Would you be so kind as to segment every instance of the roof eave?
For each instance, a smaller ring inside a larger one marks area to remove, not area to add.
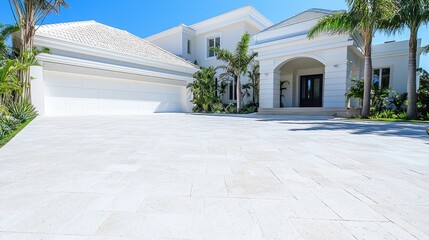
[[[191,62],[189,67],[160,61],[153,59],[119,52],[108,49],[98,47],[74,42],[39,34],[36,34],[34,41],[34,46],[45,47],[66,51],[85,54],[102,58],[112,59],[132,63],[153,67],[187,73],[192,74],[198,70]]]

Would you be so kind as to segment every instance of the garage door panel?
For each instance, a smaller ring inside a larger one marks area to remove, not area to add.
[[[49,74],[45,79],[45,110],[47,115],[82,115],[127,114],[138,114],[158,112],[182,112],[182,93],[185,86],[179,86],[118,79],[101,78],[97,79],[92,76],[85,77],[80,75],[72,76],[69,74]]]

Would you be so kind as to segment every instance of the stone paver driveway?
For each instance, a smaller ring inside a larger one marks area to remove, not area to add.
[[[69,240],[187,239],[386,239],[429,239],[429,138],[424,132],[425,125],[411,124],[377,123],[330,120],[309,120],[270,118],[253,118],[171,114],[149,116],[38,118],[5,147],[0,150],[0,239],[64,239]]]

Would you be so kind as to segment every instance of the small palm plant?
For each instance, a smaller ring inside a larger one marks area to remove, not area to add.
[[[359,80],[353,79],[351,80],[353,85],[352,86],[346,94],[345,93],[346,97],[347,101],[348,101],[353,98],[353,99],[357,99],[359,102],[359,104],[358,104],[361,109],[362,105],[362,102],[364,94],[364,80],[362,79]]]
[[[192,101],[195,105],[195,111],[200,111],[209,112],[213,104],[220,102],[218,92],[220,88],[217,83],[215,78],[216,72],[214,67],[205,68],[201,67],[199,71],[194,74],[195,82],[188,84],[187,88],[190,88],[193,94],[193,99]]]
[[[345,0],[349,8],[348,12],[336,12],[328,16],[321,18],[315,26],[309,31],[308,36],[310,38],[315,38],[318,34],[326,32],[333,34],[351,34],[360,33],[362,36],[364,41],[363,52],[365,57],[364,78],[364,87],[363,104],[361,116],[364,118],[368,118],[370,114],[370,107],[372,72],[372,56],[371,52],[373,37],[376,32],[382,28],[382,24],[392,17],[394,14],[396,7],[394,0]]]
[[[284,91],[286,91],[290,85],[290,82],[286,80],[281,80],[280,83],[280,107],[283,108],[284,106],[283,102],[283,98],[285,97]]]
[[[253,64],[251,68],[247,75],[249,80],[250,80],[249,84],[250,84],[253,91],[252,96],[252,100],[253,104],[257,107],[259,107],[259,100],[260,82],[260,75],[259,68],[260,70],[259,64]]]
[[[249,43],[251,37],[249,33],[245,33],[237,44],[236,48],[234,52],[216,47],[212,47],[211,50],[216,52],[216,56],[217,60],[224,61],[225,65],[218,67],[226,72],[223,76],[235,79],[237,88],[236,87],[237,103],[237,113],[240,113],[241,109],[241,78],[248,70],[249,65],[254,62],[254,60],[258,53],[249,53]]]

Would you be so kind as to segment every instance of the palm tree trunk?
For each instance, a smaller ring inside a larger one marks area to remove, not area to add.
[[[364,36],[364,42],[365,40],[364,47],[365,62],[364,73],[364,88],[363,105],[361,115],[362,118],[368,118],[370,115],[370,104],[371,94],[372,72],[373,72],[372,65],[372,59],[371,55],[372,51],[371,52],[372,42],[372,33],[365,33]]]
[[[241,88],[240,75],[237,75],[236,81],[237,81],[236,91],[237,101],[237,113],[240,113],[241,111]]]
[[[408,93],[408,97],[407,118],[409,120],[413,120],[417,118],[417,108],[416,77],[417,66],[416,62],[417,50],[417,28],[412,28],[414,29],[410,29],[409,52],[409,57],[408,80],[408,85],[407,89]]]

